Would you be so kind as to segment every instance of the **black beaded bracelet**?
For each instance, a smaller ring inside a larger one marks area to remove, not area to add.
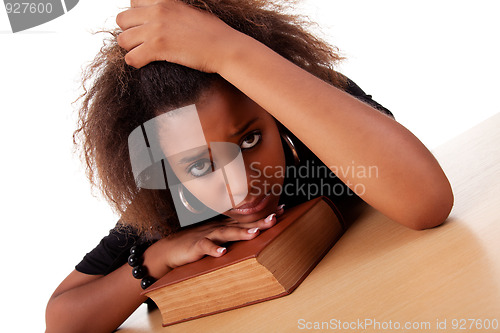
[[[152,277],[147,275],[147,268],[142,265],[142,254],[139,250],[137,246],[133,245],[130,250],[130,255],[128,258],[128,264],[133,267],[132,272],[133,277],[137,279],[141,279],[141,288],[146,289],[157,280]]]

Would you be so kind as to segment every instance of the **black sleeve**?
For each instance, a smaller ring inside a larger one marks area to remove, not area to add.
[[[106,275],[120,267],[127,262],[129,254],[130,248],[139,241],[139,236],[130,228],[126,228],[119,224],[117,224],[114,229],[111,229],[108,235],[104,237],[96,247],[90,252],[85,255],[83,259],[75,268],[79,272],[92,275]]]

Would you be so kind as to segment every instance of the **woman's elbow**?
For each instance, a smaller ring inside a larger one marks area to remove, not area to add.
[[[56,303],[52,298],[47,305],[45,314],[46,328],[46,333],[50,333],[60,331],[57,327],[57,322],[56,318],[58,317],[57,311],[58,312]]]
[[[64,327],[61,325],[63,320],[61,319],[66,318],[62,308],[63,304],[60,303],[56,297],[52,297],[49,301],[46,308],[45,319],[46,317],[46,333],[60,332],[64,332]]]
[[[439,187],[433,188],[432,191],[427,191],[427,195],[414,206],[415,210],[405,223],[410,228],[416,230],[422,230],[437,227],[446,221],[453,207],[454,201],[454,196],[450,184],[447,182]]]
[[[47,304],[45,316],[46,318],[46,333],[67,332],[69,331],[74,332],[78,332],[77,326],[75,326],[75,322],[71,320],[73,318],[71,313],[70,308],[65,302],[63,298],[52,297]]]

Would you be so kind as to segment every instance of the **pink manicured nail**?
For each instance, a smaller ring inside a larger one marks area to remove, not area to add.
[[[248,233],[252,234],[256,233],[259,229],[260,228],[251,228],[253,229],[248,229]]]
[[[219,247],[217,250],[217,252],[222,254],[223,253],[226,251],[226,248],[223,247]]]
[[[266,216],[265,223],[269,223],[272,222],[276,215],[277,214],[274,213],[270,214],[267,218]]]
[[[286,204],[281,204],[283,205],[278,206],[278,210],[283,210],[285,205]]]

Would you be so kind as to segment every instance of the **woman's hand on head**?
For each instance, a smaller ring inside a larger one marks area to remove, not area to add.
[[[126,63],[138,69],[153,61],[164,60],[206,72],[217,72],[217,63],[221,61],[221,56],[220,52],[226,48],[228,39],[240,34],[215,16],[176,0],[131,0],[131,8],[117,15],[116,22],[123,31],[118,37],[118,44],[129,52],[125,56]]]
[[[162,261],[167,268],[171,269],[200,259],[206,255],[214,257],[221,257],[228,251],[221,245],[227,242],[249,240],[256,238],[262,230],[268,229],[277,223],[277,217],[282,215],[285,210],[281,206],[276,212],[263,219],[254,222],[240,223],[234,220],[228,219],[221,221],[215,221],[187,228],[157,242],[147,251],[150,256]]]

